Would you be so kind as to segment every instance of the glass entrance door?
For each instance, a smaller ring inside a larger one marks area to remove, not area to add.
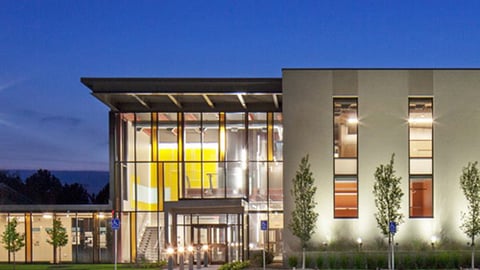
[[[209,263],[219,264],[225,263],[227,260],[226,253],[227,255],[227,226],[224,224],[196,224],[191,227],[192,229],[191,233],[192,233],[193,244],[202,247],[207,244],[208,250],[208,257]]]
[[[218,264],[234,261],[240,261],[245,259],[243,249],[244,245],[243,230],[243,214],[238,213],[232,214],[220,213],[222,214],[177,214],[173,239],[177,240],[177,246],[187,247],[192,246],[197,250],[201,249],[204,245],[208,246],[207,254],[209,263]],[[203,261],[204,251],[201,255]]]

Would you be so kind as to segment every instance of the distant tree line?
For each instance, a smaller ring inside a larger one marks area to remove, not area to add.
[[[108,182],[96,195],[95,193],[89,194],[85,187],[81,184],[77,183],[70,184],[66,183],[62,184],[60,180],[48,170],[40,169],[23,181],[17,174],[6,171],[0,171],[0,204],[91,204],[107,204],[109,199],[109,186]]]

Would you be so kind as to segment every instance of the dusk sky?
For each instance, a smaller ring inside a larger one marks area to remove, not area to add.
[[[80,83],[80,77],[280,77],[282,68],[388,67],[403,68],[480,68],[480,1],[295,1],[271,1],[249,0],[227,1],[38,1],[0,0],[0,169],[99,170],[108,170],[108,108],[90,95],[90,90]]]

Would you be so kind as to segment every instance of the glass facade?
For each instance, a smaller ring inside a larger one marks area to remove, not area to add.
[[[433,217],[433,126],[433,98],[409,98],[409,105],[409,176],[409,213],[410,217]]]
[[[358,160],[358,120],[357,116],[358,112],[357,100],[352,98],[335,98],[333,107],[334,121],[333,135],[334,140],[333,144],[334,162],[334,218],[358,218]]]
[[[122,210],[121,247],[130,247],[129,253],[122,249],[119,261],[134,261],[142,257],[153,262],[165,257],[165,249],[169,246],[177,247],[210,245],[209,256],[217,262],[246,259],[248,249],[268,245],[281,257],[281,233],[283,225],[283,126],[281,113],[265,113],[199,112],[169,113],[155,112],[151,113],[114,113],[111,124],[115,131],[115,170],[120,188],[118,192],[121,199],[118,203]],[[221,200],[243,200],[241,211],[225,206],[210,213],[200,214],[213,205],[208,201],[217,201],[214,205],[223,205]],[[255,237],[261,233],[259,224],[260,220],[270,220],[270,231],[265,236]],[[176,209],[166,213],[165,209]]]
[[[90,263],[105,262],[113,262],[113,234],[110,224],[112,215],[100,212],[91,213],[73,212],[48,212],[44,213],[18,213],[4,214],[0,215],[0,234],[3,234],[6,225],[9,220],[16,219],[17,223],[16,229],[18,233],[25,235],[25,246],[14,254],[16,262],[54,262],[54,256],[53,246],[46,241],[50,239],[46,229],[52,228],[54,219],[60,220],[63,227],[65,228],[68,239],[66,246],[57,249],[56,262]],[[13,254],[9,254],[3,247],[0,251],[0,262],[13,262]]]

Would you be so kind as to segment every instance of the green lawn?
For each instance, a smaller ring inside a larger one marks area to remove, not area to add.
[[[15,270],[75,270],[87,270],[91,269],[100,270],[106,270],[106,269],[110,270],[114,269],[114,264],[63,264],[59,265],[45,264],[16,264]],[[146,269],[141,267],[137,268],[131,265],[123,264],[118,264],[116,269],[128,269],[132,270],[141,269]],[[0,270],[13,270],[13,264],[0,264]],[[154,269],[159,269],[157,268],[151,268]]]

